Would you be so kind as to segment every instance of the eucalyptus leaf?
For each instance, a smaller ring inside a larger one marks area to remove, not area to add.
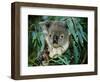
[[[83,46],[83,41],[82,34],[78,31],[77,30],[79,42],[81,43],[81,46]]]
[[[78,63],[79,59],[79,53],[78,49],[75,45],[75,42],[73,42],[74,54],[74,60],[76,64]]]
[[[69,20],[68,18],[66,22],[68,27],[68,28],[70,32],[74,38],[77,43],[78,41],[78,39],[74,28],[76,27],[74,25],[71,18],[69,18]]]
[[[66,65],[68,64],[64,59],[59,56],[58,58]]]
[[[37,66],[42,65],[35,61],[38,57],[39,56],[43,57],[41,55],[45,47],[45,35],[42,31],[41,26],[39,26],[39,22],[50,21],[60,21],[65,23],[66,24],[66,28],[67,28],[71,35],[69,36],[71,37],[70,40],[70,45],[68,49],[63,54],[57,58],[55,59],[54,57],[53,59],[51,58],[47,61],[49,61],[47,65],[64,65],[75,64],[79,64],[83,63],[81,62],[84,56],[84,53],[87,53],[88,49],[87,51],[88,37],[88,32],[87,34],[88,30],[87,24],[88,22],[86,21],[88,21],[86,17],[76,17],[60,16],[44,16],[46,15],[42,16],[30,15],[28,18],[29,22],[28,20],[28,57],[29,55],[28,60],[28,66]],[[40,60],[39,62],[41,62]],[[87,59],[87,56],[86,57]]]

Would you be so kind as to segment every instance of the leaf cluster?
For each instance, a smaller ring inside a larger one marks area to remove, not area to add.
[[[28,18],[28,65],[31,66],[37,66],[39,65],[37,61],[36,63],[36,60],[41,52],[43,51],[45,43],[44,38],[44,33],[43,35],[42,30],[40,26],[39,27],[39,22],[44,21],[64,21],[66,23],[66,27],[71,34],[70,37],[70,45],[67,51],[61,56],[57,58],[51,59],[49,60],[48,65],[60,65],[77,64],[86,64],[88,63],[87,60],[88,57],[87,56],[88,34],[88,19],[84,17],[73,17],[57,16],[37,16],[29,15]]]

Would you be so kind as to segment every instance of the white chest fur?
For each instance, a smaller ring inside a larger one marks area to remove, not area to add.
[[[62,47],[57,48],[53,48],[50,44],[48,40],[48,38],[46,38],[46,41],[48,45],[48,49],[50,53],[49,56],[51,58],[57,58],[55,57],[60,56],[68,49],[69,45],[69,38],[68,36],[65,44],[66,45],[62,45]]]
[[[60,47],[61,48],[54,48],[50,49],[50,55],[49,53],[50,58],[56,58],[57,56],[61,56],[64,51],[64,49]]]

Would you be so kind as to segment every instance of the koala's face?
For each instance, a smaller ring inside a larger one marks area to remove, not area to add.
[[[56,31],[51,31],[53,32],[49,32],[48,37],[48,39],[51,45],[56,48],[58,47],[62,47],[60,46],[64,45],[65,39],[64,41],[65,37],[65,34],[63,32],[59,31],[58,32]]]
[[[48,22],[44,23],[43,28],[44,26],[43,30],[47,32],[46,36],[48,39],[49,44],[53,47],[56,48],[61,47],[66,43],[68,34],[68,30],[66,28],[64,23],[63,22],[55,21],[51,21],[53,22]]]

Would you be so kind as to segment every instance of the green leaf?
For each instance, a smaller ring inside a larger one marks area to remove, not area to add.
[[[73,23],[71,18],[70,18],[66,20],[68,28],[70,32],[73,36],[76,42],[78,43],[78,39],[74,28],[75,28],[75,25]]]
[[[75,45],[75,42],[73,42],[74,54],[74,58],[75,64],[77,64],[79,60],[79,54],[78,49]]]
[[[81,24],[77,23],[76,25],[78,29],[78,30],[80,33],[83,39],[87,41],[86,37],[85,36],[83,30],[83,26],[82,28]]]
[[[79,43],[80,41],[82,48],[83,46],[83,39],[81,33],[78,31],[77,30],[78,35]]]
[[[68,64],[64,59],[59,56],[58,58],[66,65]]]

